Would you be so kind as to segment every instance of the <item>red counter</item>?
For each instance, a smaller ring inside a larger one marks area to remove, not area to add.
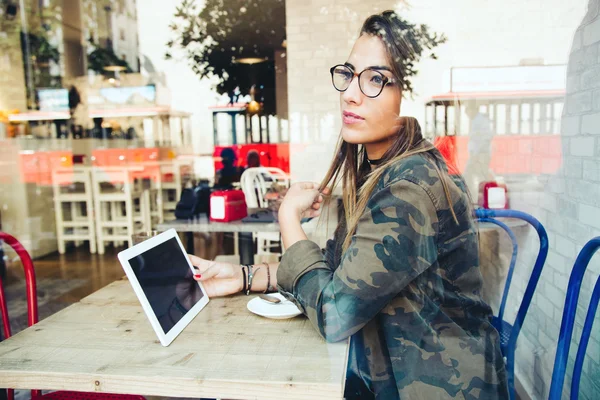
[[[230,148],[234,150],[237,158],[236,166],[243,167],[247,166],[246,158],[249,151],[255,150],[259,153],[261,166],[278,168],[289,174],[290,172],[290,147],[289,143],[270,143],[268,144],[252,144],[228,146],[216,146],[213,154],[215,171],[222,169],[223,166],[221,162],[221,151],[226,148]]]

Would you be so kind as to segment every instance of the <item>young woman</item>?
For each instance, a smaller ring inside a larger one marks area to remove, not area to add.
[[[343,123],[338,151],[323,184],[301,183],[291,186],[279,210],[282,239],[287,250],[279,264],[243,266],[207,261],[191,256],[192,262],[200,270],[196,278],[203,282],[210,296],[228,295],[248,288],[249,275],[253,275],[251,290],[260,292],[275,287],[301,309],[321,335],[328,341],[352,340],[346,391],[347,398],[408,399],[508,399],[504,362],[500,353],[498,333],[490,324],[491,310],[481,297],[482,280],[479,268],[478,242],[468,195],[462,181],[451,179],[441,155],[431,144],[423,139],[416,119],[399,117],[406,74],[402,61],[409,56],[415,42],[403,32],[403,21],[391,11],[367,18],[346,63],[331,68],[333,86],[339,91]],[[324,252],[307,238],[300,223],[302,216],[319,216],[324,196],[339,179],[342,183],[345,215]]]

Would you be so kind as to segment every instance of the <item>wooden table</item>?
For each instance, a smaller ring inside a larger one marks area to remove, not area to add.
[[[165,222],[157,225],[157,230],[164,231],[172,228],[179,232],[184,232],[188,234],[187,245],[186,243],[187,251],[193,254],[193,232],[232,232],[238,234],[238,249],[241,264],[254,264],[254,245],[253,234],[259,232],[279,232],[280,228],[278,222],[242,222],[241,220],[224,223],[212,222],[203,214],[196,218],[188,220],[177,220]]]
[[[202,397],[236,399],[342,399],[347,363],[348,341],[328,345],[316,332],[308,320],[303,316],[285,320],[270,320],[251,314],[245,306],[252,297],[240,296],[211,299],[207,306],[168,348],[159,343],[128,281],[117,281],[5,341],[0,344],[0,387],[45,389],[184,397]]]
[[[189,220],[176,220],[164,222],[157,225],[157,229],[162,231],[173,228],[182,232],[240,232],[245,233],[268,232],[279,232],[280,228],[278,222],[243,222],[240,220],[223,223],[221,222],[211,222],[206,215],[202,214],[200,216]]]

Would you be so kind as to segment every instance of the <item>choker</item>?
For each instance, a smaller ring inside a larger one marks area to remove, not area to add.
[[[367,162],[371,165],[378,165],[382,163],[383,161],[383,159],[381,159],[371,160],[367,158]]]

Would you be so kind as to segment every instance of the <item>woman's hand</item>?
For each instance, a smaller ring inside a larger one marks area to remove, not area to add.
[[[189,254],[188,256],[193,266],[197,268],[198,272],[194,274],[194,279],[201,282],[209,297],[217,297],[230,295],[240,292],[243,288],[243,271],[240,265],[206,260]]]
[[[319,184],[312,182],[300,182],[292,185],[287,192],[283,201],[279,209],[280,220],[293,216],[299,220],[303,218],[310,218],[319,216],[321,212],[321,205],[323,202],[323,194],[327,195],[330,191],[326,188],[321,193],[319,190]]]

